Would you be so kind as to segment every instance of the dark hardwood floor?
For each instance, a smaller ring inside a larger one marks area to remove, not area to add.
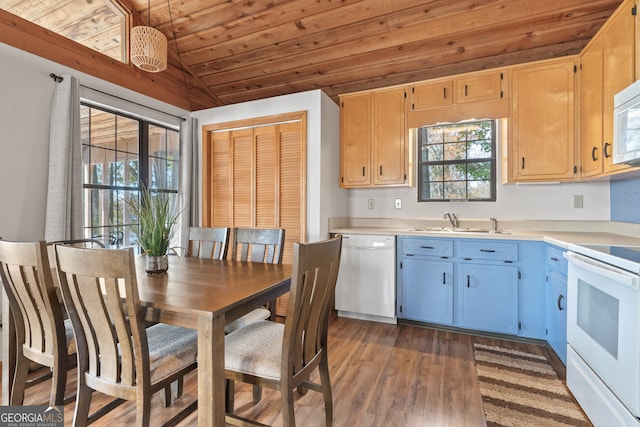
[[[480,342],[542,354],[548,357],[560,375],[564,380],[564,367],[549,348],[532,343],[479,336],[406,324],[392,325],[335,317],[331,318],[329,352],[334,408],[333,425],[337,427],[348,426],[389,427],[394,426],[481,427],[485,424],[473,359],[472,342]],[[261,403],[253,406],[251,386],[236,384],[236,414],[281,427],[279,392],[264,389]],[[324,408],[321,394],[310,391],[305,395],[296,395],[296,420],[298,426],[309,427],[324,426]],[[161,421],[191,402],[197,395],[196,372],[186,376],[184,394],[171,408],[164,408],[162,392],[153,397],[152,426],[159,425]],[[133,426],[135,418],[134,404],[126,403],[93,425],[97,427]],[[47,404],[49,381],[27,390],[25,405]],[[74,404],[70,403],[65,406],[65,425],[69,427],[72,423]],[[195,413],[178,425],[183,426],[196,426],[198,417]],[[72,394],[75,387],[75,371],[73,371],[67,385],[67,392]],[[93,404],[97,407],[105,404],[107,400],[96,393]]]

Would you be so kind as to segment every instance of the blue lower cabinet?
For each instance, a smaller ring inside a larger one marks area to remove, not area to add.
[[[518,267],[510,265],[500,265],[461,263],[458,266],[458,326],[465,328],[508,334],[518,334]]]
[[[399,309],[403,318],[419,321],[449,325],[453,325],[453,262],[418,258],[402,258],[402,280],[405,285],[401,293],[401,303]]]
[[[567,302],[566,298],[567,290],[567,282],[565,278],[555,272],[551,272],[548,277],[547,290],[547,342],[566,366],[567,338],[567,317],[566,312]]]
[[[546,338],[550,346],[566,366],[567,345],[567,261],[564,257],[565,250],[552,245],[548,245],[546,254],[547,260],[546,291]]]
[[[529,338],[546,339],[547,319],[544,308],[546,303],[545,282],[545,244],[541,242],[488,239],[438,238],[411,236],[398,236],[397,255],[397,309],[398,317],[422,322],[447,325],[466,329],[521,336]]]

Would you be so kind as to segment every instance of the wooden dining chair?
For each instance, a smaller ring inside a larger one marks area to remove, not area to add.
[[[149,425],[152,394],[164,388],[167,406],[170,400],[169,392],[171,383],[181,378],[196,367],[197,331],[159,323],[145,329],[144,311],[139,299],[133,249],[89,249],[57,245],[56,250],[57,267],[64,301],[73,325],[78,347],[78,389],[73,422],[73,426],[86,426],[124,401],[136,401],[136,425],[141,427]],[[92,396],[94,390],[117,398],[109,404],[89,415]],[[182,419],[196,408],[198,402],[193,402],[166,423],[172,425]]]
[[[224,260],[227,255],[230,232],[230,228],[226,227],[209,228],[203,227],[190,227],[189,232],[189,242],[186,255],[187,256],[209,259]]]
[[[42,241],[32,242],[13,242],[0,240],[0,272],[15,324],[17,344],[16,364],[10,398],[10,405],[22,405],[26,388],[41,382],[50,376],[52,384],[49,402],[49,406],[61,405],[65,403],[65,391],[68,368],[75,365],[76,344],[73,335],[71,322],[64,319],[64,308],[57,294],[49,262],[46,243]],[[29,375],[33,363],[49,368],[50,374],[42,376]]]
[[[231,248],[231,260],[277,264],[281,264],[284,247],[285,229],[280,229],[235,228],[234,227]],[[260,307],[225,326],[225,332],[230,333],[248,324],[256,321],[268,319],[272,317],[272,312],[268,309],[264,307]],[[275,300],[271,305],[271,310],[275,310]]]
[[[227,416],[233,419],[233,381],[239,381],[281,390],[283,425],[287,427],[295,426],[293,398],[294,389],[305,391],[309,389],[323,393],[327,426],[332,425],[332,397],[327,358],[327,338],[328,322],[334,296],[341,251],[341,235],[328,240],[305,244],[295,243],[291,288],[287,316],[284,324],[267,321],[255,322],[233,332],[225,337],[225,375],[228,381],[227,394]],[[321,384],[310,382],[310,375],[318,367]]]

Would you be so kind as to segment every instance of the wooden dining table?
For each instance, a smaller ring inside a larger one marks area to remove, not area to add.
[[[144,269],[144,260],[141,256],[136,260],[137,276],[140,300],[145,309],[148,320],[190,328],[198,331],[197,355],[198,369],[198,426],[225,426],[224,325],[259,306],[271,301],[290,290],[292,266],[287,264],[269,264],[234,261],[222,261],[189,257],[169,256],[169,270],[163,274],[147,274]],[[3,402],[9,394],[9,382],[3,378],[2,385]],[[9,328],[3,328],[3,343],[9,343]],[[9,349],[5,346],[2,351],[3,357],[10,358]],[[3,376],[11,370],[3,365]],[[8,316],[3,312],[3,318],[8,320]]]

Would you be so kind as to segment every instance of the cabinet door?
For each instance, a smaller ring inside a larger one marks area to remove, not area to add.
[[[566,296],[567,294],[567,283],[566,278],[555,272],[550,272],[548,276],[547,291],[547,340],[560,359],[566,364],[567,338],[567,314],[566,310],[567,304]]]
[[[441,324],[452,325],[453,321],[453,262],[449,261],[432,260],[413,258],[402,258],[402,281],[403,285],[400,317],[408,319]]]
[[[485,74],[475,76],[463,77],[456,80],[456,102],[459,103],[482,101],[494,99],[500,99],[502,96],[502,84],[504,74],[501,72]]]
[[[405,153],[406,149],[405,138],[405,111],[406,93],[404,88],[398,88],[387,90],[373,92],[373,110],[372,114],[373,126],[373,180],[375,185],[393,185],[402,184],[406,182],[405,167]]]
[[[599,176],[603,170],[602,133],[603,103],[603,48],[602,37],[599,36],[592,40],[588,47],[584,50],[581,56],[581,147],[582,151],[581,158],[581,177]]]
[[[370,93],[348,96],[341,98],[341,180],[340,185],[345,188],[371,186],[371,173],[370,169],[371,159],[371,138],[372,134],[371,119],[371,107],[372,97]]]
[[[604,58],[603,81],[603,130],[604,172],[609,173],[616,172],[631,168],[627,165],[613,165],[612,160],[613,124],[614,95],[635,81],[634,77],[635,73],[634,57],[635,53],[635,17],[631,12],[634,2],[627,0],[617,11],[602,33]]]
[[[467,263],[460,263],[458,267],[458,326],[465,328],[510,334],[518,334],[518,269],[514,266],[509,266]]]
[[[513,181],[536,181],[573,180],[574,174],[574,60],[563,60],[517,68],[512,71],[512,108],[509,145],[512,153],[510,169]]]
[[[453,80],[446,80],[421,84],[413,86],[411,90],[411,110],[417,110],[441,107],[453,104]]]

